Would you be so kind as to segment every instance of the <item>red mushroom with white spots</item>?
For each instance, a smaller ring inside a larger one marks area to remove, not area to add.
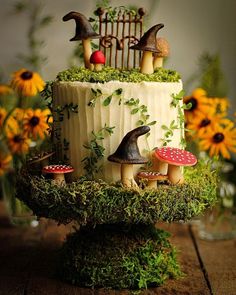
[[[157,182],[159,181],[163,181],[168,179],[167,175],[162,175],[161,173],[153,171],[142,171],[137,174],[137,178],[147,180],[148,182],[147,186],[150,188],[157,188]]]
[[[183,150],[178,148],[167,147],[163,147],[161,148],[157,148],[155,151],[155,155],[158,160],[162,162],[168,163],[168,178],[172,184],[179,184],[184,182],[184,178],[181,172],[180,166],[192,166],[196,164],[197,163],[197,159],[193,154],[188,151]]]
[[[73,172],[74,170],[74,168],[72,166],[68,165],[48,165],[43,168],[42,171],[45,174],[52,174],[55,184],[60,185],[62,185],[64,182],[65,184],[65,178],[64,174]]]
[[[102,66],[105,64],[106,60],[106,59],[102,51],[101,51],[98,50],[93,52],[90,58],[90,63],[94,65],[94,71],[100,71],[102,70]]]

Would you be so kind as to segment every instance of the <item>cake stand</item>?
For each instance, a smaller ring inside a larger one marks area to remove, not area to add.
[[[54,219],[59,223],[67,224],[73,221],[78,224],[78,228],[73,234],[69,235],[60,252],[60,263],[58,267],[60,278],[76,285],[90,287],[99,287],[139,289],[161,285],[166,279],[181,277],[181,270],[176,258],[176,250],[168,240],[169,234],[162,230],[158,229],[158,222],[167,222],[186,221],[199,214],[212,205],[216,200],[217,175],[204,164],[199,163],[195,168],[186,168],[185,173],[185,183],[180,185],[171,185],[166,182],[160,183],[156,189],[150,188],[141,188],[137,189],[125,188],[119,184],[109,184],[102,181],[89,181],[83,178],[68,184],[58,185],[41,177],[29,175],[27,171],[22,171],[18,178],[17,189],[17,196],[27,204],[38,217],[45,217]]]

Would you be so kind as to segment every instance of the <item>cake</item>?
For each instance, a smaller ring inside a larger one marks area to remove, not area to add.
[[[74,177],[87,176],[91,179],[102,179],[108,182],[115,182],[120,180],[120,165],[108,161],[109,155],[113,154],[126,134],[138,126],[146,125],[150,127],[150,132],[138,139],[138,144],[141,155],[151,161],[153,149],[167,144],[172,147],[181,147],[183,136],[183,124],[181,117],[183,112],[181,99],[173,101],[182,91],[182,82],[178,73],[174,71],[161,68],[154,70],[152,65],[153,61],[153,53],[160,53],[156,46],[156,33],[164,25],[158,24],[149,29],[131,49],[143,50],[143,57],[141,61],[141,69],[118,69],[105,66],[102,70],[93,71],[93,67],[88,66],[87,54],[84,54],[86,68],[75,68],[59,73],[53,87],[53,95],[54,113],[59,114],[55,119],[56,140],[57,146],[61,148],[61,157],[68,160],[75,170]],[[87,22],[85,17],[79,13],[71,12],[65,16],[62,20],[76,19],[76,36],[70,40],[87,39],[100,37],[95,32],[91,31],[91,25]],[[135,165],[134,174],[138,172],[143,165]],[[85,37],[81,37],[85,30],[90,31]],[[88,43],[83,49],[88,48]],[[149,162],[149,167],[154,164]]]

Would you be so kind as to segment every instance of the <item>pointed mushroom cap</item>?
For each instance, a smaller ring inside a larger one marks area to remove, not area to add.
[[[193,154],[188,151],[183,150],[178,148],[167,147],[163,147],[161,148],[157,148],[154,153],[157,158],[158,159],[169,164],[177,166],[192,166],[196,164],[197,163],[197,159]]]
[[[146,32],[144,34],[141,38],[138,43],[130,47],[130,49],[135,49],[143,51],[150,51],[156,53],[160,52],[159,51],[156,46],[156,35],[159,30],[164,27],[164,24],[158,24],[152,27]]]
[[[100,38],[101,36],[94,31],[90,23],[86,17],[82,14],[81,13],[72,11],[73,12],[70,12],[63,17],[63,21],[67,21],[73,19],[75,20],[76,24],[76,30],[75,35],[74,37],[69,40],[71,41],[82,40],[90,38],[92,39],[96,38]]]
[[[149,126],[141,126],[139,127],[134,129],[127,133],[121,142],[114,154],[110,155],[108,158],[109,161],[116,162],[122,164],[141,164],[146,163],[149,161],[148,160],[141,156],[137,143],[137,141],[138,137],[147,133],[151,130]]]

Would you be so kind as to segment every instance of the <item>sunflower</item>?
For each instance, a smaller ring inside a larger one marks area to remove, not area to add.
[[[7,95],[12,93],[13,92],[12,88],[7,85],[3,84],[0,84],[0,95]]]
[[[8,155],[2,153],[1,151],[0,153],[0,176],[2,176],[5,172],[9,170],[12,159],[12,156],[10,154],[6,154]]]
[[[228,98],[209,98],[209,100],[212,105],[216,110],[218,112],[223,113],[227,111],[230,106],[230,104]]]
[[[223,158],[230,159],[230,151],[232,152],[236,152],[236,129],[233,123],[231,122],[232,123],[225,127],[218,126],[220,125],[214,127],[200,137],[200,147],[202,150],[209,151],[209,153],[210,157],[217,156],[221,155]]]
[[[226,114],[224,113],[215,113],[215,111],[213,108],[208,110],[210,111],[208,112],[200,112],[189,121],[187,125],[187,129],[194,131],[196,136],[200,137],[206,132],[213,127],[217,126],[218,125],[223,126],[227,126],[229,125],[231,121],[229,119],[225,118]]]
[[[13,130],[12,129],[7,131],[7,135],[8,145],[9,148],[13,154],[24,154],[28,152],[31,140],[29,139],[23,131],[23,130],[18,127]]]
[[[12,115],[16,121],[17,120],[19,122],[23,122],[24,117],[26,112],[26,110],[21,108],[15,108],[12,114]]]
[[[35,110],[31,109],[27,109],[25,113],[23,124],[24,130],[27,136],[30,137],[31,135],[35,139],[38,137],[44,140],[45,134],[48,134],[49,130],[50,117],[51,114],[49,109],[42,110],[38,109]]]
[[[212,107],[212,106],[209,100],[206,95],[206,91],[200,88],[198,88],[194,90],[190,96],[188,96],[184,97],[183,102],[186,104],[192,103],[190,109],[186,110],[185,109],[185,114],[187,122],[189,122],[193,117],[202,112],[209,112]]]
[[[13,77],[11,83],[12,88],[21,95],[24,96],[34,96],[39,92],[43,90],[45,86],[44,82],[38,73],[30,71],[25,69],[21,69],[13,74]]]
[[[6,111],[5,109],[0,107],[0,128],[2,126],[4,121],[6,117],[7,112]]]
[[[9,130],[15,130],[13,129],[17,128],[18,124],[15,118],[12,113],[8,118],[7,116],[8,116],[7,112],[4,108],[0,108],[0,128],[3,127],[3,123],[5,125],[4,128],[4,130],[8,131]],[[4,122],[6,118],[7,117],[7,118],[6,122]]]

